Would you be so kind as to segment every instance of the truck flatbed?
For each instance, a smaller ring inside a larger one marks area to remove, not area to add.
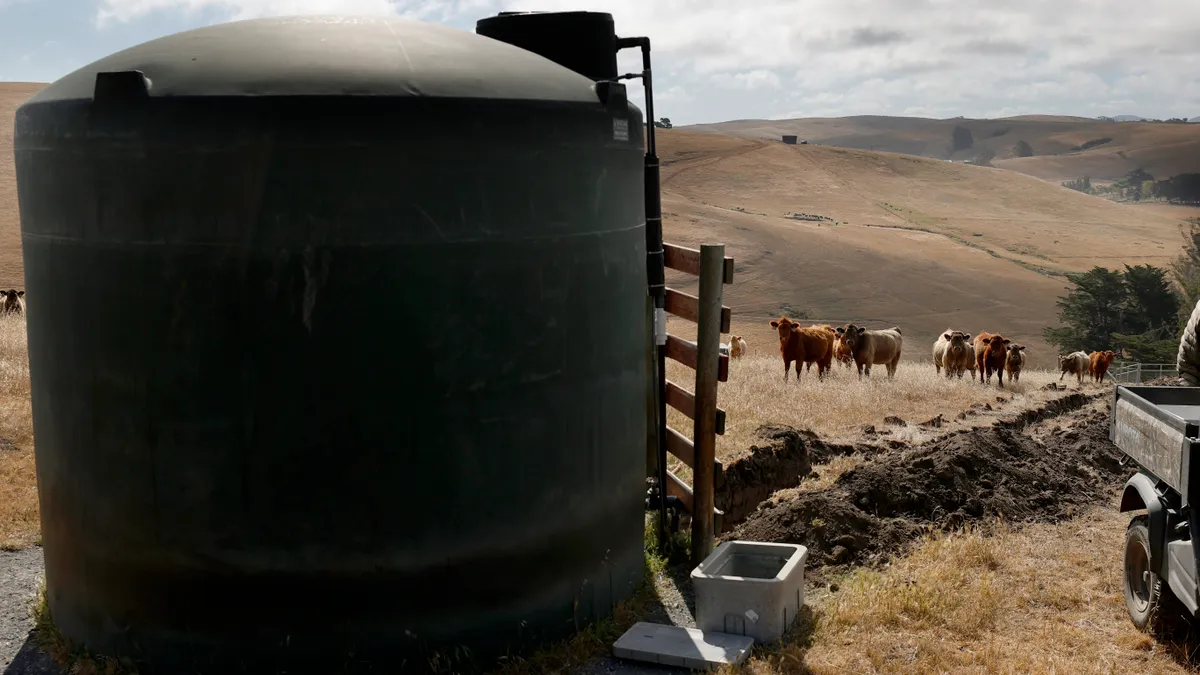
[[[1200,514],[1193,509],[1191,497],[1200,497],[1200,387],[1140,386],[1118,386],[1114,389],[1109,438],[1137,466],[1138,472],[1127,481],[1119,508],[1122,512],[1146,510],[1146,514],[1132,518],[1126,533],[1124,588],[1127,606],[1132,621],[1140,628],[1147,628],[1161,606],[1182,604],[1182,610],[1195,615],[1200,608],[1200,579],[1196,578],[1200,555]]]

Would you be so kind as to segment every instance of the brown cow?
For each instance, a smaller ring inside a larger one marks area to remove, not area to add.
[[[4,305],[3,312],[5,315],[12,314],[22,314],[24,307],[24,303],[23,298],[25,294],[24,290],[18,291],[14,289],[10,289],[6,291],[0,291],[4,296]]]
[[[851,351],[840,342],[836,328],[827,324],[814,324],[811,328],[827,330],[831,335],[834,341],[834,345],[833,358],[846,368],[850,368],[853,363],[853,357]],[[810,363],[809,368],[812,368]]]
[[[969,342],[971,335],[965,332],[947,329],[933,345],[933,358],[936,370],[939,374],[942,368],[946,368],[946,377],[950,378],[956,375],[961,379],[966,370],[973,365],[973,351]]]
[[[882,364],[886,366],[889,380],[894,377],[902,352],[903,340],[899,327],[893,327],[882,330],[869,330],[851,323],[837,329],[840,343],[846,346],[850,351],[858,370],[859,379],[865,374],[869,378],[872,365]]]
[[[836,357],[837,337],[834,327],[826,324],[816,324],[809,326],[809,328],[823,330],[827,331],[830,335],[831,342],[834,356]],[[806,364],[806,372],[811,372],[811,368],[814,362],[810,362]]]
[[[834,357],[839,363],[848,369],[852,368],[854,363],[853,354],[852,350],[846,345],[839,340],[835,345],[835,352]]]
[[[796,362],[795,373],[799,383],[803,363],[816,363],[818,367],[818,376],[822,379],[829,368],[832,358],[832,340],[827,331],[820,329],[802,328],[800,324],[782,316],[779,320],[770,320],[771,327],[776,328],[780,342],[780,352],[785,368],[785,382],[792,363]]]
[[[989,383],[993,372],[997,374],[998,386],[1003,388],[1003,379],[1004,369],[1007,358],[1007,346],[1012,341],[999,335],[994,335],[982,330],[974,339],[974,348],[980,383]]]
[[[1089,366],[1088,371],[1094,382],[1102,382],[1112,362],[1116,356],[1115,351],[1108,350],[1101,352],[1092,352],[1089,356]]]
[[[1024,345],[1014,344],[1010,344],[1008,348],[1008,352],[1005,365],[1005,370],[1009,377],[1011,382],[1015,383],[1019,381],[1020,375],[1025,363]]]
[[[1075,375],[1080,386],[1082,386],[1082,380],[1084,373],[1089,371],[1090,367],[1090,362],[1088,353],[1081,351],[1077,351],[1064,356],[1062,355],[1058,356],[1060,371],[1060,381],[1062,381],[1064,376],[1069,373]]]

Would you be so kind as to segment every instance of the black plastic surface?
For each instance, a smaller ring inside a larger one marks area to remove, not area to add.
[[[602,12],[568,11],[564,12],[505,12],[477,21],[476,33],[535,53],[595,81],[612,80],[617,77],[617,40],[612,14]]]
[[[88,66],[44,90],[17,111],[15,150],[27,289],[38,305],[28,320],[33,413],[49,603],[63,633],[97,651],[140,658],[144,672],[346,672],[427,664],[429,650],[485,657],[564,635],[610,612],[642,580],[647,364],[642,119],[634,106],[602,106],[587,79],[512,47],[436,26],[403,29],[379,63],[382,22],[270,21],[189,32],[206,40],[172,36]],[[133,106],[90,102],[95,72],[137,66],[150,82],[150,97]],[[237,55],[265,48],[301,55],[323,34],[334,58],[293,64],[275,73],[258,61],[237,77],[216,47]],[[363,96],[308,95],[357,88],[385,69],[397,78]],[[188,70],[197,53],[217,59],[216,71]],[[519,84],[507,98],[491,75]],[[616,138],[614,119],[627,120],[628,138]],[[458,78],[475,65],[474,89]],[[258,95],[235,95],[254,81]]]

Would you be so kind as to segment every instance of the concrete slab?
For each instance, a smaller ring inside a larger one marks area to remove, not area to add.
[[[737,665],[746,659],[754,642],[752,638],[718,633],[703,633],[697,629],[643,622],[638,622],[622,635],[614,644],[613,649],[616,657],[696,670],[706,670],[723,664]]]

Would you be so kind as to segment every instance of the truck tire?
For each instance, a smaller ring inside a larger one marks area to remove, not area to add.
[[[1181,614],[1183,607],[1170,589],[1166,581],[1150,570],[1150,551],[1149,534],[1146,515],[1138,515],[1129,522],[1125,539],[1123,584],[1127,609],[1132,622],[1139,629],[1157,632],[1168,629]]]
[[[1180,340],[1177,356],[1177,367],[1179,375],[1188,386],[1200,386],[1200,342],[1197,335],[1200,322],[1200,302],[1197,303],[1188,320]]]

